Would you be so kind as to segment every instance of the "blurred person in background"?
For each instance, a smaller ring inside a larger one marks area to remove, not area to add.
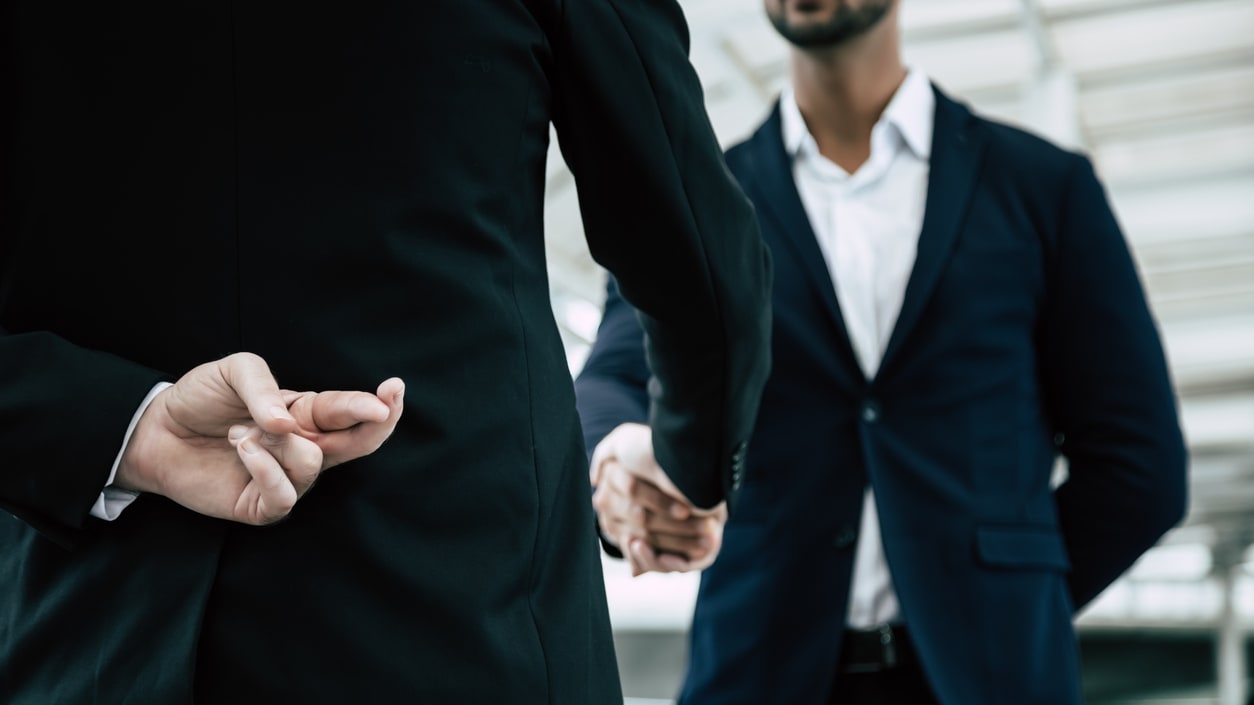
[[[870,703],[1063,705],[1082,701],[1073,617],[1183,517],[1186,504],[1186,454],[1164,351],[1127,245],[1089,160],[1023,131],[982,118],[934,86],[921,68],[902,63],[898,3],[893,0],[765,0],[766,14],[791,47],[791,81],[757,134],[727,152],[728,164],[753,201],[775,264],[773,366],[754,433],[726,514],[688,501],[666,478],[666,460],[649,454],[648,374],[635,314],[611,277],[602,327],[575,386],[589,447],[602,535],[610,549],[624,552],[634,571],[704,569],[690,633],[690,660],[679,701],[684,705]],[[1067,459],[1068,477],[1057,487],[1053,477],[1058,455]]]
[[[728,173],[687,55],[687,29],[678,4],[667,0],[509,0],[333,5],[263,1],[243,3],[10,2],[0,12],[4,107],[0,121],[0,487],[0,657],[0,704],[20,705],[412,703],[622,705],[583,450],[567,361],[552,313],[545,265],[542,207],[551,121],[579,187],[589,247],[640,311],[659,388],[653,404],[658,452],[688,496],[713,503],[730,481],[732,457],[748,436],[768,364],[770,266],[748,200]]]

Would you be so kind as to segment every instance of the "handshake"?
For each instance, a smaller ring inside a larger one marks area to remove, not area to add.
[[[595,491],[592,499],[602,536],[621,551],[630,564],[634,577],[650,571],[681,572],[704,569],[713,563],[720,549],[727,511],[725,502],[709,510],[698,510],[676,487],[654,459],[651,428],[640,424],[628,423],[617,427],[598,444],[592,457],[590,475]]]

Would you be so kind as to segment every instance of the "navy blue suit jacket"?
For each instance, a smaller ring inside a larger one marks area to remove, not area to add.
[[[900,317],[875,380],[866,380],[855,360],[828,271],[799,198],[781,136],[778,110],[748,141],[727,152],[728,164],[754,203],[775,266],[773,366],[747,455],[745,476],[735,485],[721,556],[703,575],[692,628],[690,663],[680,702],[704,705],[828,702],[845,622],[864,488],[870,482],[877,496],[884,546],[904,615],[930,682],[944,705],[1078,703],[1081,699],[1073,616],[1181,519],[1186,507],[1186,455],[1164,353],[1130,253],[1089,160],[1016,129],[984,119],[937,91],[934,140],[924,222]],[[598,340],[575,384],[589,449],[621,421],[645,421],[645,369],[636,317],[611,283]],[[1069,462],[1069,479],[1055,489],[1050,478],[1059,453]]]

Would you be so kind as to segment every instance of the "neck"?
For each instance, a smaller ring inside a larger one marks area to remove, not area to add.
[[[869,157],[872,130],[907,74],[901,58],[897,11],[895,6],[877,26],[866,33],[837,47],[817,49],[792,48],[792,85],[800,111],[822,154],[851,173]]]

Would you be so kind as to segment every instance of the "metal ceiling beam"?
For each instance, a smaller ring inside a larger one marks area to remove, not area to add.
[[[1065,21],[1097,19],[1144,10],[1149,10],[1160,7],[1181,5],[1182,0],[1126,0],[1122,2],[1113,2],[1094,6],[1066,9],[1042,13],[1052,21]],[[1195,2],[1198,0],[1189,0]]]
[[[1020,25],[1036,47],[1039,63],[1035,73],[1022,88],[1023,122],[1068,148],[1087,149],[1092,141],[1083,134],[1079,111],[1077,82],[1074,76],[1068,72],[1046,26],[1038,0],[1020,0]]]
[[[1042,69],[1049,70],[1061,66],[1061,60],[1057,50],[1045,27],[1044,13],[1039,4],[1039,0],[1020,0],[1020,25],[1029,36],[1037,48],[1042,64]]]

